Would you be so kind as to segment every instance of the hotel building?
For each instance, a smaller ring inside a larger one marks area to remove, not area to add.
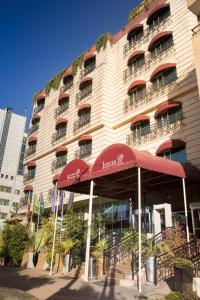
[[[74,76],[73,67],[69,66],[63,76],[58,90],[51,89],[49,94],[43,89],[39,94],[34,104],[32,117],[28,135],[25,158],[24,193],[20,213],[25,215],[27,204],[27,195],[43,193],[46,208],[51,207],[53,187],[66,164],[75,158],[80,158],[92,164],[99,154],[108,146],[115,143],[126,144],[139,150],[181,162],[187,162],[200,168],[200,103],[195,61],[195,54],[193,50],[194,39],[192,30],[197,24],[197,18],[188,8],[187,0],[150,0],[144,2],[129,14],[129,23],[125,26],[115,35],[109,35],[107,45],[99,50],[96,44],[85,52],[82,66]],[[131,212],[130,200],[124,201],[117,201],[95,197],[94,202],[94,209],[109,212],[108,216],[109,220],[108,230],[117,232],[129,227]],[[172,209],[174,216],[182,212],[183,208],[183,202],[179,200],[178,191],[168,191],[160,191],[154,198],[147,195],[148,209],[157,204],[172,201],[176,204]],[[75,194],[73,209],[78,211],[87,212],[89,195]],[[200,202],[200,193],[194,190],[188,201]]]
[[[14,213],[16,213],[18,209],[20,200],[20,195],[23,184],[23,166],[24,154],[26,143],[26,135],[24,134],[26,119],[25,117],[16,114],[9,108],[4,109],[0,109],[0,229],[3,227],[6,220],[8,218]]]

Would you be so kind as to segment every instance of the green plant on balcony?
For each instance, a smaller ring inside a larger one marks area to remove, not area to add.
[[[73,61],[72,66],[72,72],[74,76],[77,74],[78,67],[81,68],[82,68],[83,63],[84,59],[85,52],[83,53],[82,53]]]
[[[111,34],[107,32],[108,33],[104,33],[99,36],[96,41],[96,51],[99,53],[101,49],[101,48],[105,49],[107,45],[108,40],[109,41],[111,45],[112,41],[112,37]]]
[[[58,89],[60,85],[61,80],[66,70],[66,68],[64,68],[46,84],[45,88],[45,92],[47,96],[48,96],[52,88],[54,90],[58,90]]]

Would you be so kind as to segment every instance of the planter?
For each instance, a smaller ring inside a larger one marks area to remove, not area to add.
[[[63,270],[63,260],[61,255],[57,253],[55,257],[55,264],[53,268],[56,273],[64,271]]]
[[[145,266],[146,274],[147,282],[154,284],[156,283],[156,270],[155,257],[147,257],[145,260]]]
[[[70,258],[70,254],[67,254],[64,258],[64,262],[63,266],[64,264],[63,269],[64,273],[70,272],[71,268],[71,264],[72,262]]]
[[[187,267],[181,266],[174,266],[175,290],[176,291],[182,293],[189,289],[192,289],[193,277],[192,270],[188,269]]]
[[[48,270],[49,268],[49,266],[47,262],[46,261],[46,253],[42,252],[41,251],[38,255],[38,260],[35,268],[38,270]]]
[[[104,261],[103,257],[99,257],[101,258],[97,258],[96,261],[96,272],[97,278],[101,278],[103,275],[103,271]]]

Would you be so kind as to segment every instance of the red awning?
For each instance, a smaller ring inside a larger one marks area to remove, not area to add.
[[[70,76],[73,76],[72,67],[71,65],[69,68],[68,67],[65,73],[64,72],[63,79],[64,79]]]
[[[56,155],[57,155],[61,153],[66,153],[68,151],[67,147],[63,146],[59,146],[56,150]]]
[[[163,31],[165,32],[161,32],[154,36],[151,40],[148,47],[148,51],[151,51],[151,49],[155,42],[159,40],[161,38],[167,36],[172,35],[172,31]]]
[[[136,50],[138,51],[135,51],[129,56],[127,64],[129,66],[131,62],[133,59],[134,58],[138,56],[144,55],[145,52],[141,50]]]
[[[150,117],[147,115],[139,115],[135,117],[134,117],[132,121],[131,122],[131,126],[130,124],[131,127],[138,123],[148,121],[150,120]]]
[[[162,3],[158,5],[151,9],[148,15],[148,17],[146,23],[149,24],[149,22],[150,18],[154,15],[153,14],[161,9],[166,8],[164,7],[169,7],[169,3]]]
[[[26,185],[24,188],[24,192],[33,191],[33,186],[31,185]]]
[[[37,142],[37,137],[32,136],[32,138],[31,136],[28,140],[28,144],[35,143]]]
[[[183,166],[179,163],[166,159],[158,157],[142,152],[123,144],[115,144],[106,148],[97,158],[94,163],[92,170],[92,174],[93,178],[101,177],[128,169],[136,167],[140,167],[144,169],[175,176],[185,178],[186,176]]]
[[[164,64],[163,64],[156,68],[152,73],[150,77],[150,81],[152,81],[153,77],[160,72],[164,70],[166,70],[170,68],[176,67],[176,64],[174,63],[166,63]]]
[[[185,142],[181,140],[175,139],[170,140],[166,141],[160,145],[156,152],[156,155],[158,155],[166,151],[167,150],[174,149],[185,146]]]
[[[130,26],[127,36],[127,39],[129,39],[130,34],[135,30],[141,28],[143,28],[143,25],[141,24],[134,24]]]
[[[79,144],[83,142],[92,140],[92,136],[90,135],[82,135],[79,139]]]
[[[61,173],[58,182],[58,187],[59,189],[66,188],[69,186],[88,180],[91,178],[90,169],[91,169],[91,165],[84,161],[80,159],[75,159],[73,160],[67,164]]]
[[[53,180],[53,182],[57,182],[59,180],[60,174],[61,173],[54,175],[52,182]]]
[[[84,62],[88,60],[96,57],[97,56],[93,53],[87,52],[86,54],[85,52],[84,58]]]
[[[46,95],[44,91],[40,93],[37,98],[37,104],[40,102],[45,100]]]
[[[136,80],[133,82],[132,83],[128,88],[128,93],[130,93],[132,89],[133,89],[138,86],[145,85],[146,85],[146,82],[143,80]]]
[[[64,99],[68,99],[70,95],[66,92],[62,92],[64,93],[61,93],[58,100],[58,104],[60,104]]]
[[[79,85],[79,89],[83,89],[82,88],[87,82],[91,82],[93,80],[92,77],[86,77],[82,79]]]
[[[27,164],[27,168],[30,169],[28,168],[32,168],[36,167],[36,162],[34,161],[29,162]]]
[[[57,129],[58,126],[62,124],[66,124],[67,123],[67,119],[65,118],[58,118],[56,122],[55,128]]]
[[[155,113],[155,118],[160,114],[167,110],[171,108],[182,106],[182,102],[181,101],[169,100],[159,105]]]
[[[40,120],[40,116],[38,114],[34,114],[32,118],[32,122],[36,120]]]
[[[91,105],[86,103],[82,104],[81,104],[78,109],[78,114],[82,111],[88,109],[88,110],[91,109]]]

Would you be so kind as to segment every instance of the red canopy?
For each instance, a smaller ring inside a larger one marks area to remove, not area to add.
[[[34,114],[32,118],[32,122],[36,120],[40,120],[40,116],[38,114]]]
[[[86,82],[89,82],[93,80],[92,77],[86,77],[82,79],[79,85],[79,89],[83,89],[81,88],[85,85],[83,84],[86,84]]]
[[[155,118],[160,114],[167,110],[171,108],[178,107],[182,105],[182,102],[173,100],[169,100],[165,102],[161,104],[160,104],[155,112]]]
[[[92,140],[92,136],[90,135],[82,135],[79,139],[79,145],[81,142],[88,141]]]
[[[135,117],[134,117],[132,121],[131,122],[131,127],[140,122],[143,122],[151,120],[150,119],[150,117],[146,115],[139,115]]]
[[[140,56],[145,53],[145,52],[141,50],[136,50],[138,51],[135,51],[129,56],[127,64],[129,66],[133,58],[138,57],[136,56]]]
[[[95,58],[97,56],[95,54],[88,52],[84,55],[84,62],[92,58]]]
[[[166,7],[169,7],[169,3],[162,3],[158,5],[151,9],[148,15],[147,22],[147,24],[149,24],[149,20],[156,11],[157,13],[157,11]]]
[[[53,182],[57,182],[59,180],[60,174],[59,172],[58,174],[54,175],[52,182],[53,180]]]
[[[154,43],[160,39],[161,38],[165,36],[168,36],[172,34],[172,31],[163,31],[165,32],[161,32],[154,36],[151,40],[149,44],[148,49],[150,51]]]
[[[128,93],[130,93],[132,89],[138,86],[145,85],[146,85],[146,82],[143,80],[135,80],[135,81],[131,83],[131,84],[128,88]]]
[[[28,144],[35,143],[37,142],[37,137],[32,136],[32,138],[31,136],[28,140]]]
[[[63,80],[64,79],[69,76],[73,76],[72,67],[71,65],[66,71],[63,76]]]
[[[27,164],[27,168],[30,169],[28,168],[32,168],[36,167],[36,162],[34,161],[29,162]]]
[[[63,99],[65,99],[69,98],[70,95],[66,92],[62,92],[59,97],[58,102],[58,104],[62,102]]]
[[[37,100],[37,104],[40,102],[45,100],[46,95],[44,91],[43,91],[38,95]]]
[[[33,191],[33,186],[31,185],[26,185],[24,188],[24,192]]]
[[[91,109],[91,105],[87,103],[83,103],[82,105],[81,103],[78,109],[78,113],[79,113],[84,110],[86,109],[90,110],[88,109]]]
[[[136,29],[143,28],[143,25],[141,24],[134,24],[130,26],[129,31],[127,35],[127,39],[129,39],[130,34]]]
[[[58,188],[62,189],[67,187],[78,183],[83,182],[90,179],[91,177],[90,171],[91,165],[84,161],[80,159],[75,159],[73,160],[67,164],[61,173],[58,182]]]
[[[59,146],[56,150],[56,155],[57,155],[61,153],[66,153],[68,151],[67,147],[63,146]]]
[[[62,124],[66,124],[67,123],[67,119],[65,118],[59,118],[56,122],[55,128],[56,128],[60,125]]]
[[[174,139],[166,141],[160,145],[156,152],[157,155],[162,153],[163,152],[167,150],[174,149],[180,147],[185,146],[185,142],[177,139]]]
[[[160,72],[164,70],[166,70],[170,68],[176,67],[176,64],[174,63],[166,63],[164,64],[163,64],[156,68],[152,73],[150,77],[150,81],[152,81],[153,77]]]

